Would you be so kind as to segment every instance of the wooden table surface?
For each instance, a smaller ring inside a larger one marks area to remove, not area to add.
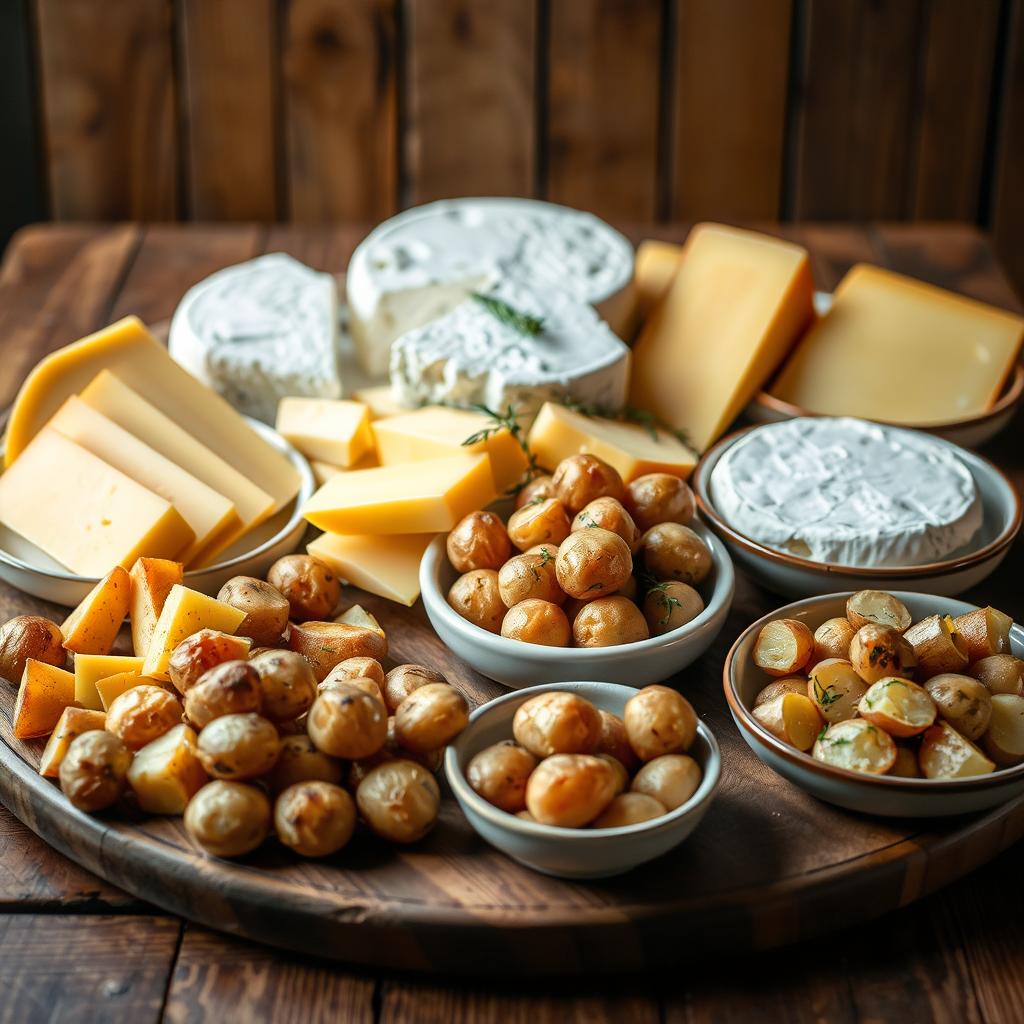
[[[0,1021],[239,1021],[243,1020],[330,1021],[657,1022],[793,1021],[1024,1022],[1024,897],[1020,844],[974,874],[917,904],[855,930],[748,959],[729,958],[641,978],[494,985],[350,970],[237,941],[168,916],[120,892],[56,854],[0,807]],[[324,270],[341,271],[363,230],[349,227],[57,225],[26,229],[11,242],[0,270],[0,406],[8,404],[25,374],[41,355],[129,312],[154,322],[169,317],[185,288],[212,271],[266,251],[282,249]],[[851,262],[875,261],[1010,308],[1020,308],[984,237],[968,226],[800,226],[772,229],[809,246],[819,287],[830,288]],[[1019,487],[1024,469],[1021,417],[985,453],[1012,471]],[[679,239],[683,227],[663,227],[630,233]],[[1019,620],[1024,614],[1023,595],[1006,609]],[[1022,564],[1020,543],[1009,561],[1012,571]],[[680,934],[679,943],[699,944],[700,936]]]

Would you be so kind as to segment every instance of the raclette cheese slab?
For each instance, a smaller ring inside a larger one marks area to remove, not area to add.
[[[273,497],[275,512],[295,498],[299,488],[299,474],[286,458],[252,430],[243,417],[224,400],[180,367],[137,317],[129,316],[44,358],[27,377],[15,401],[7,427],[5,462],[9,468],[68,397],[81,391],[103,370],[110,371],[148,402],[180,424],[227,463]]]

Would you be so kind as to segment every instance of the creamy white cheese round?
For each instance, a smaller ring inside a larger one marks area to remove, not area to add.
[[[968,544],[982,526],[982,504],[973,476],[952,445],[913,430],[886,427],[853,418],[806,417],[757,427],[725,451],[710,476],[710,494],[716,510],[736,531],[768,547],[819,562],[859,568],[920,565],[943,559]]]

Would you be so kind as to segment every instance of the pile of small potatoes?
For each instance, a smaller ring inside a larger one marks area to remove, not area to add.
[[[685,480],[667,473],[651,473],[624,484],[617,470],[594,455],[580,454],[563,459],[552,476],[537,476],[520,492],[507,525],[492,511],[476,511],[464,517],[447,537],[448,559],[460,575],[448,592],[448,604],[464,618],[483,629],[508,638],[548,646],[604,647],[629,643],[664,634],[691,621],[705,608],[698,588],[712,571],[712,556],[706,544],[688,525],[694,514],[694,497]]]
[[[800,620],[779,619],[763,627],[754,643],[753,662],[774,680],[757,694],[752,715],[775,736],[826,764],[858,772],[914,778],[945,779],[982,775],[1024,762],[1024,662],[1010,654],[1009,630],[1013,620],[990,606],[956,617],[931,615],[914,624],[906,606],[891,594],[867,589],[854,594],[847,600],[845,616],[827,619],[814,632]]]
[[[476,753],[467,766],[466,779],[473,790],[493,806],[524,819],[546,825],[573,828],[612,828],[653,820],[685,804],[699,788],[702,774],[698,763],[687,754],[696,736],[697,720],[691,704],[676,691],[658,684],[641,689],[626,703],[622,718],[600,709],[578,694],[555,690],[532,697],[518,708],[513,719],[513,737]]]

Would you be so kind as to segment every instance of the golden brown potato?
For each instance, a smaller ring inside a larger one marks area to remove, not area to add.
[[[341,762],[318,750],[306,733],[284,737],[281,741],[279,756],[267,779],[267,783],[272,793],[277,794],[297,783],[309,781],[323,781],[340,786],[344,774]]]
[[[1013,618],[990,606],[954,618],[955,629],[966,645],[966,655],[971,662],[996,654],[1008,653],[1010,649],[1009,634]]]
[[[501,624],[507,609],[501,597],[498,572],[489,570],[474,570],[461,576],[454,582],[447,595],[448,604],[460,615],[475,625],[493,633],[500,633]]]
[[[346,679],[333,679],[329,677],[317,685],[317,694],[330,690],[338,690],[348,686],[353,686],[384,703],[383,693],[380,686],[374,679],[363,677],[358,677]]]
[[[646,619],[638,607],[626,597],[617,595],[595,599],[585,605],[575,617],[572,628],[574,645],[581,648],[614,646],[648,639],[649,633]]]
[[[553,603],[537,599],[531,599],[519,603],[508,610],[502,620],[501,635],[507,638],[540,645],[563,647],[568,646],[570,638],[570,627],[565,614],[559,606]]]
[[[915,675],[921,680],[926,680],[937,674],[963,672],[968,664],[965,641],[951,628],[952,621],[940,615],[931,615],[911,626],[904,634],[904,638],[912,647],[916,661]]]
[[[497,515],[488,511],[475,511],[465,516],[448,535],[446,545],[449,560],[456,572],[463,573],[479,569],[499,570],[511,555],[511,544],[505,525]]]
[[[522,553],[510,559],[498,570],[498,588],[502,601],[507,609],[525,600],[538,599],[561,605],[566,599],[566,595],[562,590],[557,580],[555,554],[546,550],[538,553]]]
[[[971,666],[970,673],[987,687],[991,694],[1003,693],[1024,696],[1024,661],[1008,654],[997,654],[979,660]]]
[[[224,662],[248,658],[251,641],[247,638],[237,637],[211,629],[201,629],[178,644],[171,653],[168,665],[168,672],[171,683],[183,695],[210,669]]]
[[[589,454],[580,454],[564,458],[555,469],[552,482],[556,497],[571,514],[575,514],[596,498],[611,497],[621,501],[625,495],[625,489],[620,475],[615,469],[599,457]]]
[[[71,742],[60,764],[58,775],[61,789],[72,805],[82,811],[93,812],[107,808],[119,799],[127,784],[127,774],[133,755],[118,737],[106,731],[94,730],[81,734]]]
[[[680,581],[663,581],[653,585],[648,589],[643,601],[643,611],[651,636],[663,635],[692,621],[704,610],[704,602],[700,594],[688,584]]]
[[[273,564],[267,576],[267,582],[285,597],[290,607],[290,618],[297,622],[328,619],[335,612],[341,596],[341,583],[331,568],[312,556],[305,554],[294,554],[283,557]]]
[[[932,725],[937,715],[937,708],[928,691],[911,681],[897,677],[888,677],[874,682],[860,700],[858,710],[861,717],[876,725],[895,738],[906,738],[920,734]]]
[[[245,661],[232,661],[222,663],[205,673],[194,686],[186,692],[184,704],[185,713],[189,720],[197,729],[201,729],[215,719],[224,715],[251,712],[260,713],[263,703],[263,695],[259,675],[253,666]]]
[[[599,739],[594,752],[598,754],[606,754],[614,758],[621,763],[627,772],[631,773],[640,765],[639,760],[629,743],[624,723],[621,718],[600,708],[598,712],[601,725]]]
[[[573,532],[583,529],[600,528],[608,530],[620,536],[630,549],[632,555],[638,548],[641,534],[629,513],[619,500],[611,497],[602,497],[588,503],[573,519],[571,528]]]
[[[960,734],[946,722],[940,720],[923,734],[918,755],[919,764],[924,777],[930,779],[960,778],[988,774],[995,770],[996,765],[971,742]]]
[[[948,673],[934,676],[926,682],[925,688],[936,705],[940,716],[965,737],[973,741],[978,740],[988,728],[992,712],[991,696],[984,684],[966,675]]]
[[[514,508],[519,509],[530,503],[536,503],[556,496],[553,485],[553,478],[549,475],[542,474],[535,477],[522,487],[516,496]]]
[[[392,842],[403,844],[416,842],[430,831],[437,819],[440,806],[440,791],[434,776],[420,765],[410,760],[393,760],[374,767],[358,785],[356,800],[361,816],[374,833]]]
[[[613,828],[637,824],[663,816],[667,810],[654,796],[637,792],[624,792],[614,798],[608,806],[592,823],[591,827],[596,829]]]
[[[864,590],[854,593],[846,602],[846,617],[853,629],[858,630],[863,626],[872,623],[890,627],[902,633],[910,626],[912,621],[910,613],[904,604],[892,595],[879,590]]]
[[[753,662],[769,675],[781,678],[799,673],[809,663],[814,647],[813,636],[804,622],[793,619],[779,619],[767,623],[760,631],[755,641],[753,652]]]
[[[759,691],[754,700],[753,708],[766,703],[785,693],[798,693],[806,695],[808,691],[808,678],[801,675],[777,678]]]
[[[574,533],[560,545],[556,561],[556,573],[559,584],[564,592],[572,597],[586,600],[612,594],[625,584],[632,574],[633,563],[628,545],[616,534],[600,528],[590,528]]]
[[[334,681],[344,681],[352,679],[364,679],[368,678],[376,682],[381,689],[382,694],[385,681],[385,672],[380,662],[373,658],[358,657],[344,660],[332,669],[323,682]]]
[[[861,718],[853,718],[828,726],[818,738],[813,747],[812,756],[823,763],[847,770],[870,774],[886,774],[896,762],[897,750],[895,742],[884,730]]]
[[[647,530],[641,540],[640,553],[649,573],[659,579],[678,580],[695,587],[708,577],[713,567],[711,552],[700,536],[687,526],[671,522],[656,525]]]
[[[379,661],[387,656],[388,647],[386,639],[373,629],[334,622],[309,621],[291,625],[288,648],[305,657],[312,667],[317,681],[322,681],[338,663],[354,657],[369,657]]]
[[[246,576],[236,576],[226,582],[219,591],[217,599],[245,613],[246,617],[236,630],[236,635],[250,638],[254,645],[274,646],[279,643],[288,625],[290,608],[288,600],[270,584],[257,578]]]
[[[907,778],[921,778],[921,772],[916,752],[912,747],[897,745],[896,758],[888,773],[893,776]]]
[[[283,791],[277,798],[274,808],[274,824],[277,837],[282,843],[301,855],[312,858],[325,857],[341,849],[349,842],[355,829],[356,817],[355,806],[349,794],[339,786],[325,781],[314,780],[296,783]]]
[[[207,784],[194,796],[185,810],[184,825],[191,838],[206,852],[214,856],[226,858],[241,856],[255,850],[268,836],[271,823],[271,805],[265,794],[257,787],[236,782],[216,780]]]
[[[835,617],[827,620],[816,629],[813,634],[814,646],[810,664],[814,664],[827,659],[839,659],[848,660],[850,646],[856,631],[847,619],[843,617]]]
[[[1024,762],[1024,697],[1011,694],[999,694],[991,697],[991,713],[988,728],[984,735],[983,743],[986,753],[999,766],[1011,766]]]
[[[59,667],[65,664],[67,653],[62,645],[63,637],[60,628],[54,623],[40,616],[22,615],[8,620],[0,629],[0,675],[13,685],[17,685],[22,677],[26,661],[30,659]]]
[[[544,758],[527,780],[526,797],[527,810],[537,822],[554,826],[576,828],[588,825],[603,812],[615,796],[618,778],[611,765],[605,760],[594,755],[561,753]]]
[[[513,734],[517,742],[535,756],[541,758],[558,753],[591,753],[597,750],[602,734],[601,715],[592,703],[579,695],[564,691],[551,691],[534,695],[517,708],[513,718]]]
[[[854,669],[867,683],[871,684],[885,678],[902,675],[904,671],[901,656],[901,640],[899,632],[891,627],[870,623],[858,629],[851,643],[849,659]]]
[[[272,722],[254,713],[228,715],[215,719],[200,732],[197,746],[200,760],[208,774],[218,779],[245,780],[266,774],[274,767],[280,751],[281,739]]]
[[[136,751],[165,733],[182,721],[183,708],[178,698],[158,685],[141,684],[126,691],[114,699],[108,708],[105,729],[120,738],[129,750]]]
[[[652,473],[638,477],[626,485],[624,503],[639,529],[645,531],[661,523],[672,522],[687,525],[693,518],[695,507],[693,492],[685,481],[675,475],[664,473]]]
[[[560,545],[570,532],[570,520],[565,508],[557,499],[552,498],[526,505],[514,512],[509,519],[507,529],[508,536],[514,546],[522,552],[536,545],[547,543]]]
[[[815,665],[810,673],[805,692],[815,704],[820,715],[830,724],[857,716],[859,702],[867,691],[867,685],[855,671],[849,661],[842,659],[827,659]]]
[[[423,665],[413,664],[402,664],[392,669],[387,673],[383,689],[383,696],[388,713],[393,715],[408,696],[423,686],[434,683],[446,683],[447,679],[441,672]]]
[[[676,809],[688,801],[698,789],[702,780],[702,772],[696,761],[688,755],[663,755],[644,764],[634,777],[631,787],[632,791],[652,796],[669,811]]]
[[[257,673],[262,694],[262,715],[276,723],[294,720],[307,712],[316,698],[317,690],[314,673],[307,659],[293,651],[274,650],[263,653],[249,663]]]
[[[601,752],[599,752],[594,755],[607,762],[611,767],[615,775],[615,784],[614,793],[617,795],[627,790],[630,780],[629,774],[621,761],[609,754]]]
[[[665,754],[686,753],[692,744],[697,731],[697,718],[691,704],[678,692],[662,685],[650,685],[638,691],[625,705],[623,719],[630,745],[643,762]]]
[[[394,717],[394,735],[397,742],[403,749],[418,753],[426,753],[442,748],[459,734],[468,724],[468,705],[462,694],[447,683],[431,683],[415,690],[397,708]]]
[[[513,814],[526,809],[525,795],[527,780],[538,764],[537,757],[510,739],[483,749],[471,759],[466,770],[466,778],[471,788],[484,799],[496,807]]]
[[[773,699],[754,708],[752,714],[772,735],[801,751],[810,750],[823,726],[823,720],[815,703],[804,693],[783,693]]]
[[[381,702],[350,684],[340,684],[338,689],[324,692],[319,695],[308,713],[307,724],[308,734],[318,749],[332,756],[353,760],[367,758],[377,753],[384,745],[387,735],[387,711]]]

